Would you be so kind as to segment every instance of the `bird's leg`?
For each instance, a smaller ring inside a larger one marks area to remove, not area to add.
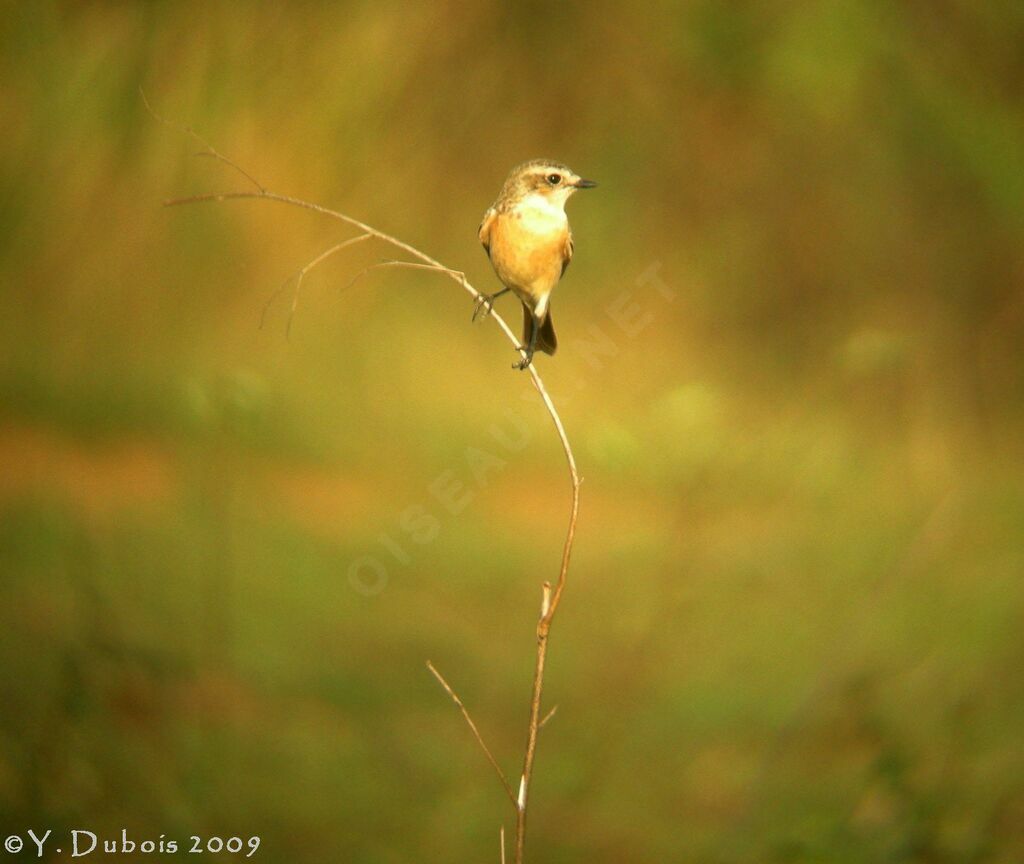
[[[492,310],[495,299],[510,291],[510,288],[506,287],[500,291],[493,294],[478,294],[475,300],[475,306],[472,321],[474,322],[479,318],[482,320],[488,316]]]
[[[521,346],[521,350],[525,350],[526,356],[513,365],[513,368],[524,370],[531,365],[538,338],[539,326],[534,319],[534,325],[532,329],[529,344],[525,346]]]

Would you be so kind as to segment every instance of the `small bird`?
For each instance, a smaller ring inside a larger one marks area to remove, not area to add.
[[[545,159],[538,159],[518,165],[509,174],[496,201],[485,213],[479,229],[479,238],[499,279],[505,288],[495,294],[478,296],[473,319],[489,314],[496,298],[512,290],[522,303],[524,315],[523,343],[520,347],[526,356],[513,367],[524,370],[530,365],[536,348],[552,356],[558,347],[549,307],[550,294],[570,263],[574,250],[572,235],[564,208],[568,199],[576,190],[591,188],[597,185],[594,181],[581,178],[565,165]]]

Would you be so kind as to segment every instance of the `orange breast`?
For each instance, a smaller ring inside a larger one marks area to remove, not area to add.
[[[499,279],[507,286],[520,293],[537,298],[550,292],[561,276],[564,249],[568,229],[567,225],[531,224],[530,220],[512,213],[499,215],[492,228],[490,242],[490,257]]]

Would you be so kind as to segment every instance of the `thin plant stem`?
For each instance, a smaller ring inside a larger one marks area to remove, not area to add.
[[[577,526],[581,483],[572,449],[561,418],[535,366],[532,362],[527,368],[532,382],[548,412],[565,455],[571,487],[568,524],[557,578],[553,584],[545,582],[543,586],[541,612],[536,628],[537,645],[525,750],[518,794],[513,794],[511,787],[455,693],[432,666],[427,665],[456,702],[499,776],[516,809],[515,848],[514,864],[523,864],[524,857],[529,791],[533,776],[539,731],[554,711],[542,719],[541,712],[548,643],[551,627],[567,584],[567,577]],[[451,278],[476,300],[484,296],[471,285],[462,272],[448,268],[415,247],[344,213],[315,203],[269,191],[238,165],[212,148],[188,127],[180,127],[206,147],[206,153],[238,171],[256,187],[256,191],[238,191],[197,195],[167,200],[165,206],[253,199],[263,199],[318,213],[357,229],[362,234],[328,250],[300,271],[300,276],[327,257],[347,245],[364,239],[377,238],[415,258],[414,262],[382,262],[363,271],[385,266],[400,266],[437,271]],[[495,310],[489,315],[525,360],[525,349],[508,324]],[[171,124],[152,111],[147,102],[147,107],[160,122]]]

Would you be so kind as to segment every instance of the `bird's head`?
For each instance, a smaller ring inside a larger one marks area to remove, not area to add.
[[[544,159],[539,159],[521,164],[512,170],[505,183],[502,197],[514,200],[520,200],[528,196],[539,195],[552,205],[562,208],[569,197],[579,189],[591,188],[597,185],[595,181],[582,178],[564,164]]]

